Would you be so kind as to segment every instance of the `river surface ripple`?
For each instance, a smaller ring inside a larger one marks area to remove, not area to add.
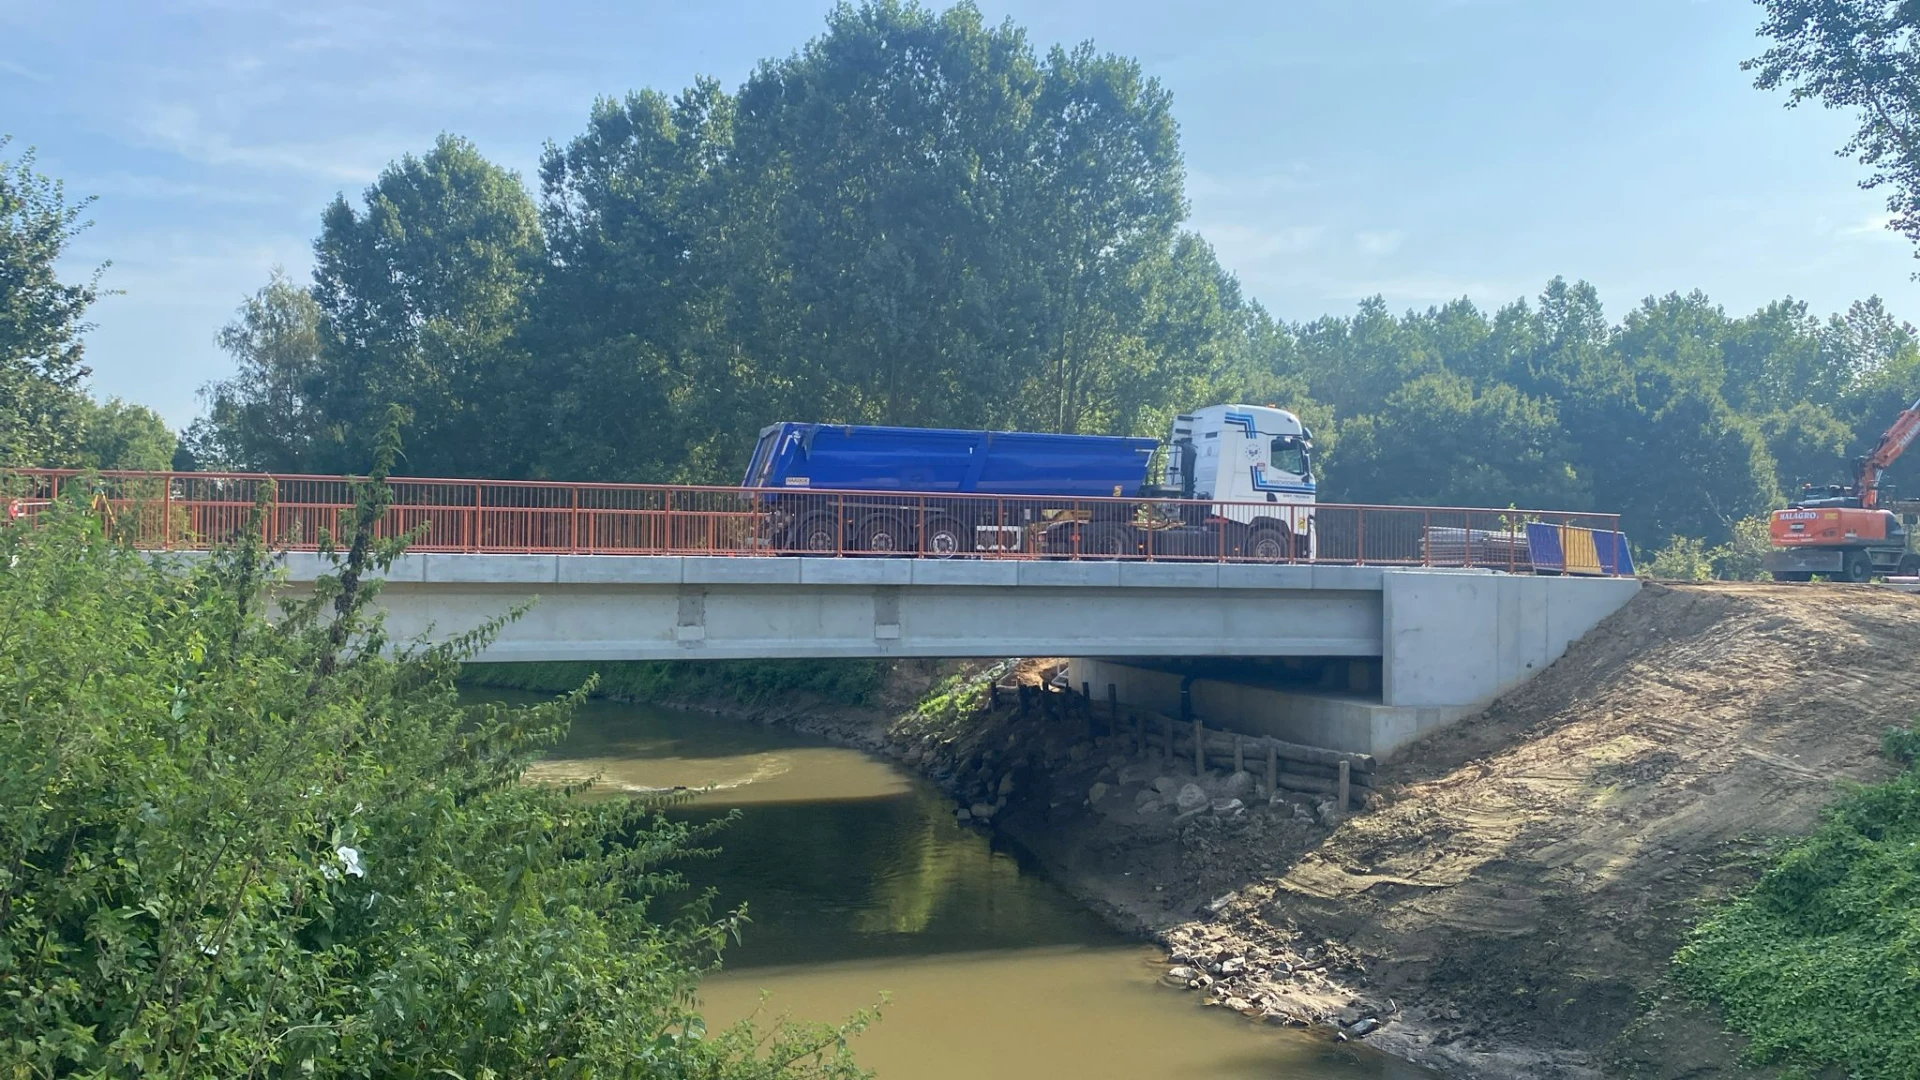
[[[530,779],[559,782],[596,778],[609,794],[704,788],[681,813],[696,817],[740,809],[742,818],[719,835],[720,856],[683,867],[696,886],[717,889],[720,909],[746,904],[750,919],[743,942],[727,950],[725,970],[702,982],[701,1007],[714,1028],[750,1014],[834,1022],[888,995],[881,1021],[854,1042],[857,1058],[884,1080],[1065,1080],[1082,1077],[1153,1080],[1174,1076],[1228,1080],[1412,1080],[1432,1074],[1374,1053],[1298,1032],[1261,1027],[1156,981],[1164,965],[1159,951],[1117,935],[1013,852],[954,822],[951,805],[934,787],[884,761],[779,729],[709,715],[595,701],[581,709],[568,741],[530,771]],[[483,690],[477,697],[529,700],[527,696]]]

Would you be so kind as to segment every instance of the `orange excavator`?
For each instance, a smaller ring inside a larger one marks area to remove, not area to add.
[[[1920,555],[1911,546],[1912,513],[1898,514],[1881,504],[1880,477],[1920,435],[1920,400],[1901,413],[1869,454],[1859,459],[1856,480],[1852,485],[1807,486],[1790,508],[1773,511],[1768,529],[1773,550],[1764,563],[1776,581],[1809,581],[1815,576],[1862,583],[1876,576],[1913,576],[1920,573]]]

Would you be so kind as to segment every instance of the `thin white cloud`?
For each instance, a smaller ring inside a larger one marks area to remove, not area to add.
[[[0,59],[0,74],[10,75],[28,81],[44,85],[53,83],[52,77],[12,60]]]
[[[1283,225],[1265,226],[1228,222],[1215,224],[1195,223],[1194,229],[1212,244],[1224,265],[1230,268],[1246,268],[1313,251],[1323,244],[1327,229],[1318,225]]]
[[[1390,303],[1424,305],[1441,304],[1464,297],[1480,304],[1501,303],[1536,292],[1538,287],[1468,278],[1441,276],[1410,275],[1384,278],[1358,279],[1328,284],[1325,293],[1329,298],[1356,301],[1376,295],[1384,296]]]
[[[1840,236],[1865,236],[1892,235],[1889,230],[1895,215],[1888,213],[1879,213],[1839,230]]]
[[[255,189],[245,189],[171,180],[162,177],[121,172],[89,177],[74,183],[90,195],[135,199],[191,201],[221,205],[269,205],[280,201],[273,194]]]
[[[1263,200],[1279,194],[1302,190],[1310,185],[1314,172],[1305,162],[1290,162],[1282,169],[1252,174],[1242,174],[1189,168],[1186,186],[1188,196],[1201,202],[1247,200]]]
[[[225,131],[205,122],[199,109],[180,103],[153,103],[136,112],[135,129],[145,143],[201,164],[299,172],[337,181],[369,182],[384,162],[391,156],[389,140],[362,137],[321,143],[279,142],[246,142],[235,139]]]
[[[1354,240],[1356,248],[1361,254],[1369,256],[1381,256],[1394,253],[1400,248],[1405,238],[1405,233],[1401,230],[1363,230],[1355,234]]]

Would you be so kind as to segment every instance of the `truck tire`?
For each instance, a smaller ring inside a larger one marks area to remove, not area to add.
[[[1846,553],[1840,576],[1841,580],[1854,583],[1863,583],[1869,581],[1873,575],[1873,567],[1871,558],[1867,552],[1857,550]]]
[[[855,533],[855,549],[864,552],[883,554],[892,554],[913,548],[911,527],[894,514],[875,514],[863,520]]]
[[[1259,525],[1249,530],[1241,550],[1242,557],[1251,561],[1270,563],[1287,561],[1293,548],[1292,542],[1285,529],[1270,525]]]
[[[1920,576],[1920,555],[1914,554],[1909,554],[1902,557],[1896,570],[1896,576],[1907,577]]]
[[[921,552],[926,556],[943,559],[953,558],[971,551],[973,547],[969,533],[952,518],[940,517],[931,520],[926,524],[920,547]]]
[[[804,554],[837,554],[840,550],[837,518],[834,514],[816,513],[803,518],[793,529],[789,537],[791,549]]]
[[[1138,554],[1137,546],[1132,539],[1129,527],[1113,523],[1095,523],[1081,530],[1079,556],[1083,559],[1115,559],[1129,557]]]

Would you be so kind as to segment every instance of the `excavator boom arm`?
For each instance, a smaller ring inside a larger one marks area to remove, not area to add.
[[[1869,508],[1876,506],[1878,482],[1882,473],[1900,458],[1920,433],[1920,399],[1902,412],[1863,461],[1858,486],[1862,506]]]

